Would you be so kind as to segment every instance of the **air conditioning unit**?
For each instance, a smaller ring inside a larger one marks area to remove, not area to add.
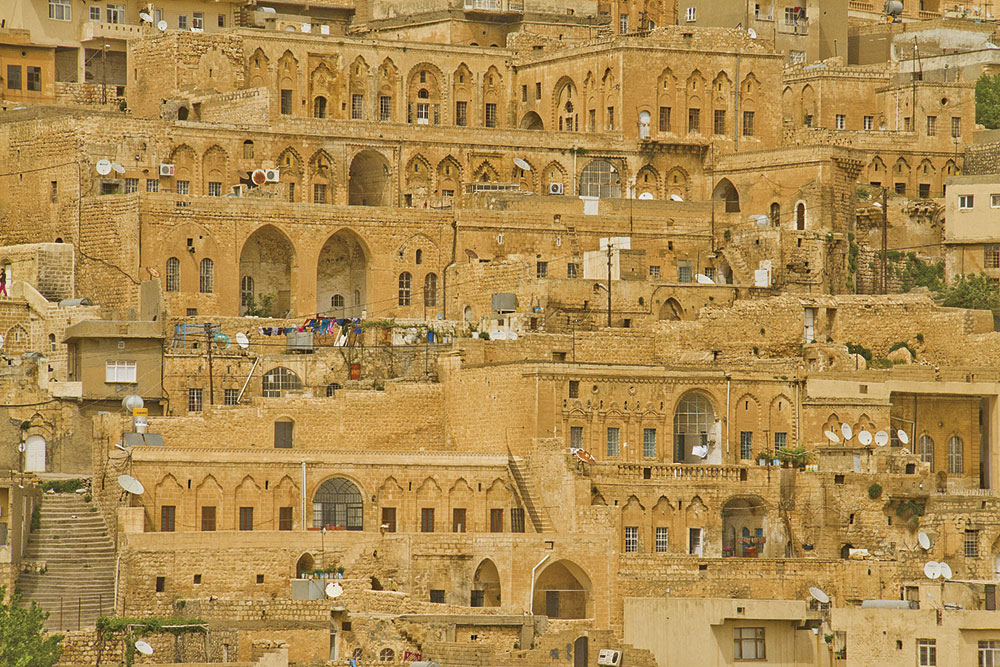
[[[159,164],[159,176],[170,176],[170,177],[174,176],[174,164]]]
[[[246,185],[242,184],[232,186],[232,194],[237,197],[241,197],[245,196],[246,192]]]
[[[265,182],[279,182],[280,178],[280,174],[279,169],[276,168],[272,169],[264,169],[265,177]]]
[[[548,191],[550,195],[564,195],[564,185],[561,183],[550,183]]]
[[[621,652],[617,650],[607,649],[601,649],[599,655],[597,664],[603,666],[618,667],[621,663]]]

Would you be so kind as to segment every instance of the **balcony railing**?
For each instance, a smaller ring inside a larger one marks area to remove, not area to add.
[[[94,21],[85,21],[81,23],[80,34],[80,42],[86,42],[97,39],[111,39],[126,40],[141,37],[142,33],[142,27],[135,25],[120,23],[110,23]]]
[[[501,13],[523,13],[524,9],[523,0],[464,0],[464,8],[469,11],[481,11]]]
[[[661,480],[675,479],[680,480],[717,480],[746,481],[748,477],[748,467],[735,465],[676,464],[616,463],[595,466],[596,472],[616,475],[623,478]]]

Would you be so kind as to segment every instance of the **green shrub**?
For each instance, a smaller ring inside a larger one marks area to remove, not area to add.
[[[906,342],[899,341],[895,343],[890,346],[889,351],[890,353],[903,348],[907,349],[910,353],[912,358],[916,359],[916,354],[914,349]]]
[[[877,483],[872,483],[868,488],[868,493],[869,497],[873,500],[878,499],[882,494],[883,490],[881,486]]]
[[[67,480],[43,481],[40,486],[44,492],[51,490],[57,493],[73,493],[80,489],[88,488],[88,481],[81,479],[71,479]]]
[[[857,354],[864,358],[869,363],[872,359],[872,352],[860,344],[856,344],[848,342],[847,345],[847,349],[850,354]]]
[[[36,505],[32,511],[30,523],[30,532],[34,532],[40,528],[41,518],[41,510],[40,505]]]

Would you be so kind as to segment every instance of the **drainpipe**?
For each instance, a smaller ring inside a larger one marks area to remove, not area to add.
[[[531,597],[529,601],[529,611],[532,616],[534,615],[533,610],[533,602],[535,586],[535,575],[538,568],[543,564],[550,558],[550,554],[547,554],[533,567],[532,572],[531,593]]]
[[[306,464],[305,460],[301,460],[301,473],[302,481],[300,490],[301,502],[301,530],[303,531],[307,530],[306,525]]]
[[[442,305],[443,319],[448,320],[448,295],[447,291],[448,281],[448,271],[456,264],[457,237],[458,233],[457,218],[454,214],[454,200],[452,206],[453,218],[451,223],[453,232],[452,245],[451,260],[445,267],[442,274]]]
[[[727,382],[726,415],[726,454],[728,459],[730,452],[731,413],[731,375],[727,374],[726,376]]]

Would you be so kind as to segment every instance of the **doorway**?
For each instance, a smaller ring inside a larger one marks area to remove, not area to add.
[[[574,667],[588,667],[588,636],[581,636],[576,639],[574,643]]]

